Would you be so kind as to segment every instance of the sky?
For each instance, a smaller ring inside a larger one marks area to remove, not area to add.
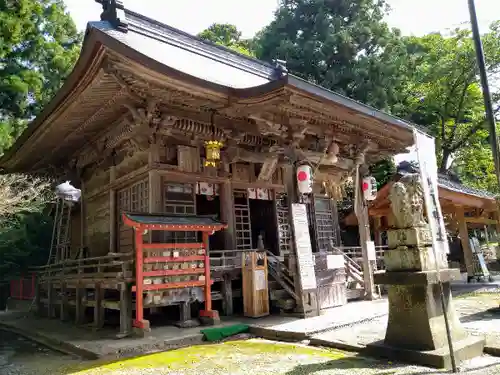
[[[278,4],[278,0],[182,0],[124,0],[125,6],[132,10],[192,34],[195,34],[214,23],[233,23],[242,31],[243,37],[247,38],[251,37],[270,22],[273,18],[273,14]],[[441,31],[452,28],[469,21],[467,0],[387,0],[392,10],[387,20],[390,25],[398,28],[405,34],[420,35],[435,31]],[[84,31],[87,21],[98,20],[101,10],[101,5],[92,0],[64,0],[65,4],[80,30]],[[476,7],[482,30],[485,30],[492,21],[500,18],[500,0],[476,0]]]

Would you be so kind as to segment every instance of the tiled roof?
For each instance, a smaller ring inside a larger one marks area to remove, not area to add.
[[[489,192],[484,190],[481,190],[465,186],[458,179],[458,178],[443,174],[438,174],[438,185],[443,188],[454,191],[482,198],[495,199],[495,194]],[[395,178],[396,181],[399,177],[405,174],[412,173],[419,173],[418,167],[410,163],[404,161],[399,164],[398,169],[398,177]]]
[[[475,196],[482,198],[495,199],[495,194],[489,192],[484,190],[481,190],[465,186],[457,181],[454,181],[447,176],[443,175],[438,175],[438,185],[449,190],[451,190],[462,193]]]
[[[186,225],[195,226],[222,226],[225,225],[217,221],[211,217],[203,216],[174,216],[164,215],[146,214],[142,214],[126,213],[125,216],[134,222],[141,224],[182,226]]]

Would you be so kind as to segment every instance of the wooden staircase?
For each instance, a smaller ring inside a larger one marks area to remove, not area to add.
[[[295,292],[293,277],[293,273],[288,269],[284,263],[284,257],[279,257],[268,251],[267,250],[268,268],[268,273],[271,277],[269,281],[269,287],[271,306],[279,310],[283,313],[292,313],[296,306],[299,298]]]
[[[332,248],[334,253],[343,255],[345,264],[346,276],[347,296],[347,300],[359,299],[363,297],[365,293],[364,279],[362,267],[355,261],[347,255],[340,249],[336,248]]]

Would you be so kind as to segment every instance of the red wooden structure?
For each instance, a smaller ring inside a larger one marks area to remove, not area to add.
[[[23,275],[17,280],[10,280],[10,296],[12,299],[25,300],[30,300],[34,298],[35,294],[35,275],[33,272],[30,277],[26,279]]]
[[[149,321],[144,319],[144,298],[143,293],[147,291],[200,287],[204,288],[205,309],[200,312],[200,317],[218,319],[218,312],[212,310],[211,287],[212,281],[210,275],[210,261],[208,249],[209,241],[209,235],[219,230],[227,228],[226,224],[220,223],[209,217],[190,217],[123,213],[123,220],[124,224],[133,228],[135,233],[135,247],[136,257],[135,261],[136,283],[132,289],[136,295],[136,316],[132,326],[145,330],[149,330]],[[147,231],[197,231],[202,232],[202,243],[144,243],[143,234]],[[165,262],[192,262],[194,261],[203,262],[203,267],[184,269],[171,269],[144,271],[144,265],[150,263]],[[173,282],[165,282],[157,284],[144,284],[144,277],[171,276],[178,276],[180,275],[198,275],[196,280]],[[148,256],[151,250],[163,251],[169,249],[178,250],[178,256]],[[191,253],[197,250],[196,255],[183,255],[183,253]],[[146,251],[147,255],[143,256]]]

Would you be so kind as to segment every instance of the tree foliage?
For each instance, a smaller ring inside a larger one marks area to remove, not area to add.
[[[73,67],[79,53],[81,38],[71,17],[67,14],[62,0],[0,0],[0,154],[9,147],[25,127],[28,121],[38,114],[45,104],[51,99]]]
[[[54,95],[75,64],[80,49],[81,37],[71,17],[67,14],[62,0],[0,0],[0,155],[8,148],[24,129],[29,121],[35,117]],[[42,211],[51,198],[49,181],[28,176],[12,174],[0,176],[0,284],[10,275],[16,274],[30,265],[47,259],[47,252],[50,247],[51,227],[50,218]]]
[[[249,56],[255,56],[251,49],[251,41],[241,39],[241,33],[234,24],[222,24],[214,23],[208,28],[199,33],[198,37],[229,48],[239,53]]]
[[[381,109],[390,110],[394,104],[399,102],[401,84],[406,68],[406,49],[397,31],[392,31],[383,20],[387,7],[384,0],[359,0],[355,1],[345,0],[332,1],[324,0],[281,0],[274,21],[256,36],[256,49],[257,57],[269,61],[276,59],[285,60],[290,72],[322,86]]]
[[[483,98],[477,68],[475,51],[470,30],[455,30],[450,35],[432,34],[421,37],[411,37],[406,39],[408,52],[412,57],[412,74],[407,78],[406,97],[402,106],[402,115],[423,126],[436,137],[436,141],[440,172],[444,173],[451,169],[455,170],[465,182],[481,188],[495,189],[495,183],[491,184],[492,161],[488,143],[488,128],[485,119]],[[495,23],[483,38],[488,74],[493,83],[499,77],[500,69],[500,23]],[[500,109],[497,101],[496,109],[497,113]],[[499,93],[494,91],[496,99]]]

